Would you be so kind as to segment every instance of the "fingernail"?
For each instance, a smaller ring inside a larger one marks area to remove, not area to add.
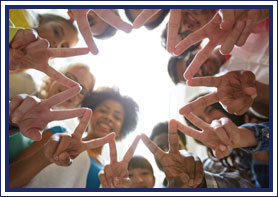
[[[119,184],[119,179],[115,178],[114,180],[114,184],[117,185]]]
[[[257,96],[257,94],[255,94],[250,97],[253,99],[255,99]]]
[[[226,146],[222,145],[219,146],[221,147],[219,147],[222,152],[226,150]]]
[[[59,157],[58,156],[54,156],[54,160],[57,161],[59,160]]]
[[[229,145],[228,148],[229,151],[232,151],[233,150],[232,146]]]

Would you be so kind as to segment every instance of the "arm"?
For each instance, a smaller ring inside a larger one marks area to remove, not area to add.
[[[253,109],[257,112],[263,115],[268,117],[269,115],[269,85],[261,83],[257,81],[256,80],[257,97],[256,97],[252,106]]]

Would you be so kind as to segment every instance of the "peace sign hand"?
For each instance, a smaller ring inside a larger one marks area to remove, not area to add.
[[[84,113],[82,118],[79,124],[73,133],[73,134],[60,133],[52,135],[51,137],[45,146],[45,155],[51,162],[55,162],[57,165],[66,166],[70,165],[72,163],[72,159],[74,159],[82,152],[88,149],[93,149],[101,146],[113,139],[115,135],[114,133],[108,134],[107,136],[100,138],[87,141],[82,141],[82,136],[87,127],[88,124],[91,118],[92,111],[89,109],[84,109]]]
[[[140,139],[140,136],[137,136],[134,140],[132,144],[124,156],[122,160],[123,161],[118,162],[117,159],[117,154],[115,140],[111,140],[109,143],[110,151],[110,164],[105,166],[103,170],[99,174],[99,178],[103,188],[128,188],[130,185],[130,180],[128,177],[128,164],[132,157],[134,153]]]
[[[189,188],[196,187],[202,182],[204,175],[203,167],[200,159],[193,155],[185,151],[178,151],[179,146],[178,142],[177,125],[177,121],[172,119],[169,123],[169,152],[167,153],[163,151],[155,144],[143,133],[141,137],[143,142],[160,162],[162,166],[167,178],[169,182],[169,187],[182,187]]]
[[[132,30],[132,26],[122,20],[119,16],[114,13],[109,9],[71,9],[69,10],[73,15],[74,19],[77,21],[78,27],[86,43],[92,54],[96,55],[97,53],[98,55],[98,50],[96,45],[92,37],[92,33],[91,32],[89,23],[87,18],[87,14],[91,11],[92,11],[108,24],[109,24],[115,28],[123,31],[128,33]]]
[[[133,23],[133,28],[136,29],[140,28],[142,26],[148,22],[149,20],[150,19],[160,11],[162,9],[143,9],[143,10],[135,19]]]
[[[206,95],[186,105],[180,109],[180,113],[185,114],[193,111],[198,108],[204,108],[212,104],[220,101],[226,111],[233,114],[240,115],[244,114],[249,108],[253,104],[254,100],[257,95],[256,81],[255,76],[251,71],[231,71],[222,76],[215,77],[213,76],[194,78],[188,81],[187,84],[190,86],[198,86],[215,87],[217,88],[217,92]]]
[[[185,114],[186,118],[197,127],[201,129],[201,131],[186,126],[179,122],[177,128],[185,134],[194,138],[215,151],[215,156],[218,158],[222,158],[227,156],[231,153],[233,149],[245,146],[241,141],[240,130],[231,120],[225,117],[218,120],[214,120],[210,125],[201,119],[191,112],[192,113]],[[242,139],[245,140],[247,139]]]
[[[23,135],[37,141],[41,140],[42,134],[43,129],[46,127],[49,122],[56,120],[62,120],[80,116],[83,114],[85,109],[79,108],[80,109],[61,110],[53,111],[51,108],[56,105],[60,104],[73,97],[77,95],[80,91],[80,86],[75,86],[65,91],[53,96],[48,99],[42,101],[36,97],[24,94],[18,95],[10,102],[9,107],[9,115],[11,118],[13,123],[16,123],[19,127]]]
[[[48,62],[50,58],[59,57],[69,57],[87,54],[89,52],[88,48],[49,48],[49,43],[47,40],[39,38],[22,49],[11,49],[11,54],[20,54],[17,52],[21,52],[20,55],[13,55],[12,61],[10,63],[12,67],[24,69],[31,68],[38,70],[44,73],[58,82],[68,87],[72,87],[78,84],[77,83],[63,75],[63,74],[59,72],[49,65]]]

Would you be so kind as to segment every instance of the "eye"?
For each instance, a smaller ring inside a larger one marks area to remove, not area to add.
[[[69,44],[67,43],[62,43],[61,46],[61,48],[69,48]]]
[[[59,37],[60,35],[56,27],[53,28],[54,35]]]
[[[122,118],[118,116],[115,115],[114,117],[117,121],[121,121]]]

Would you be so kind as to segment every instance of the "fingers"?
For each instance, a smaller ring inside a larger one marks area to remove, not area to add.
[[[59,155],[65,151],[68,147],[70,143],[72,138],[70,134],[68,134],[64,133],[60,135],[59,144],[57,148],[56,149],[55,153],[53,154],[54,160],[58,161],[59,159]]]
[[[9,116],[11,116],[13,114],[14,110],[18,108],[19,105],[20,107],[20,104],[24,101],[24,97],[25,99],[27,95],[25,94],[20,94],[22,95],[17,95],[17,96],[13,98],[9,104]]]
[[[226,106],[226,111],[232,114],[241,115],[242,115],[246,112],[247,112],[250,107],[252,106],[253,100],[251,97],[247,96],[243,96],[235,100],[232,101],[234,102],[230,102],[232,103]]]
[[[79,30],[83,37],[88,47],[92,54],[96,55],[98,54],[98,50],[96,45],[93,39],[92,34],[91,32],[89,23],[87,18],[87,14],[89,10],[90,9],[83,9],[85,10],[79,9],[71,9],[71,13],[72,12],[74,17],[77,22]]]
[[[219,87],[221,83],[223,76],[216,77],[212,76],[206,76],[208,77],[203,77],[193,78],[187,81],[187,85],[192,86],[198,86],[215,87]]]
[[[17,102],[12,106],[13,108],[13,112],[11,116],[12,116],[12,121],[13,123],[17,123],[21,121],[24,117],[24,116],[27,112],[33,108],[39,103],[39,99],[34,96],[27,96],[26,94],[24,101],[22,101],[18,98],[16,98],[15,102]],[[20,104],[20,100],[22,102]],[[15,108],[16,107],[18,108]]]
[[[197,53],[191,63],[186,70],[184,74],[185,79],[189,80],[193,78],[194,75],[198,72],[200,68],[203,64],[209,57],[212,52],[217,45],[211,42],[209,42],[206,46]]]
[[[144,134],[141,134],[141,138],[144,143],[147,147],[153,154],[158,160],[161,160],[164,156],[166,153],[165,153],[155,144]]]
[[[243,21],[237,21],[236,25],[235,26],[232,30],[231,33],[229,33],[227,37],[224,41],[225,42],[221,45],[220,52],[223,54],[229,54],[232,50],[237,42],[244,28],[245,24]]]
[[[199,131],[184,125],[181,123],[177,121],[178,130],[179,130],[185,134],[194,138],[195,139],[200,141],[203,142],[202,132]],[[195,117],[191,118],[190,117],[191,121],[190,119],[191,123],[193,118]],[[186,115],[192,114],[193,113],[190,113]],[[185,118],[188,118],[189,119],[188,117]]]
[[[181,9],[171,9],[170,12],[170,17],[168,25],[167,42],[167,50],[169,53],[173,53],[174,50],[177,43],[177,38],[180,25],[181,17]]]
[[[105,144],[113,140],[114,140],[115,136],[115,133],[111,133],[109,134],[104,137],[88,141],[85,142],[86,149],[92,149],[103,146]]]
[[[107,187],[109,188],[113,188],[113,180],[115,172],[113,170],[111,166],[111,163],[110,165],[106,165],[104,168],[104,174],[106,179]]]
[[[121,178],[123,177],[115,177],[113,180],[113,185],[117,188],[129,188],[131,183],[131,180],[127,177]]]
[[[215,130],[213,130],[214,132],[220,140],[225,147],[222,147],[221,150],[224,151],[224,149],[231,149],[232,147],[232,142],[230,137],[226,131],[223,127],[220,120],[213,120],[211,124],[211,127]]]
[[[129,24],[123,21],[120,17],[121,16],[116,15],[114,12],[109,9],[93,9],[92,11],[94,12],[102,19],[107,23],[114,27],[114,28],[119,29],[127,33],[131,32],[132,28],[133,27]]]
[[[47,159],[48,157],[49,161],[53,162],[55,161],[53,156],[58,146],[60,138],[60,136],[56,134],[54,134],[54,136],[53,134],[45,145],[44,152],[44,153]]]
[[[200,159],[196,156],[194,157],[195,161],[195,174],[194,185],[197,186],[201,184],[204,177],[204,172],[203,165]]]
[[[174,54],[178,56],[180,55],[187,49],[194,44],[206,38],[206,34],[203,28],[201,28],[201,29],[194,32],[190,34],[183,40],[178,43],[175,48],[173,52]]]
[[[84,55],[89,53],[89,49],[87,48],[49,48],[45,50],[47,51],[45,52],[47,52],[49,57],[70,57],[75,56]]]
[[[110,188],[106,179],[105,175],[103,171],[101,171],[98,176],[101,184],[102,186],[102,188]]]
[[[236,45],[239,46],[243,46],[245,43],[250,34],[252,33],[254,28],[255,28],[256,24],[256,21],[252,18],[251,18],[248,16],[245,26],[245,27],[240,36],[238,40],[237,41]],[[251,17],[253,17],[252,14]]]
[[[86,129],[91,118],[92,112],[90,109],[84,108],[82,109],[84,110],[82,110],[84,114],[77,127],[73,133],[72,136],[78,139],[81,139],[83,134]]]
[[[70,166],[72,162],[72,159],[71,159],[69,154],[66,152],[64,152],[60,154],[58,158],[58,161],[55,161],[55,164],[61,166]]]
[[[219,159],[221,159],[227,156],[232,152],[228,150],[230,149],[227,149],[225,145],[221,144],[219,144],[215,149],[215,156]]]
[[[48,65],[48,66],[44,68],[46,69],[40,70],[43,72],[51,78],[61,84],[65,86],[70,88],[75,86],[79,85],[78,83],[70,79],[63,74],[52,67]]]
[[[218,97],[217,93],[212,93],[205,95],[201,97],[200,97],[194,101],[191,102],[187,104],[179,110],[179,113],[184,115],[191,112],[195,112],[193,111],[197,109],[202,109],[206,108],[206,107],[218,102],[219,101],[219,97]]]
[[[79,86],[75,86],[73,87],[68,89],[49,98],[43,101],[42,100],[42,105],[46,106],[46,107],[50,108],[54,106],[62,103],[71,98],[75,96],[80,93],[81,87]]]
[[[138,144],[141,137],[138,135],[137,135],[130,147],[124,156],[123,161],[129,162],[131,158],[132,158],[136,148]]]
[[[110,142],[109,140],[110,155],[110,164],[118,163],[117,162],[117,153],[115,140],[111,140]]]
[[[236,21],[234,9],[221,9],[223,20],[222,18],[223,22],[220,24],[220,28],[225,31],[231,30],[234,26],[235,21]]]
[[[40,141],[42,138],[42,132],[44,132],[38,129],[34,129],[32,128],[27,130],[25,130],[27,131],[23,130],[21,132],[24,136],[29,138],[35,141]]]
[[[240,76],[240,79],[244,93],[248,95],[253,96],[253,97],[257,95],[256,88],[256,78],[254,74],[250,71],[243,71]]]
[[[169,136],[169,143],[170,153],[173,153],[178,152],[179,148],[178,136],[177,131],[177,126],[176,119],[175,121],[174,119],[169,121],[169,130],[168,128]]]
[[[14,49],[23,48],[30,43],[36,41],[38,37],[38,33],[33,29],[20,29],[16,34],[11,44],[11,47]]]
[[[136,29],[140,28],[142,26],[146,23],[147,23],[149,19],[160,11],[162,9],[144,9],[136,18],[133,23],[133,28]]]

